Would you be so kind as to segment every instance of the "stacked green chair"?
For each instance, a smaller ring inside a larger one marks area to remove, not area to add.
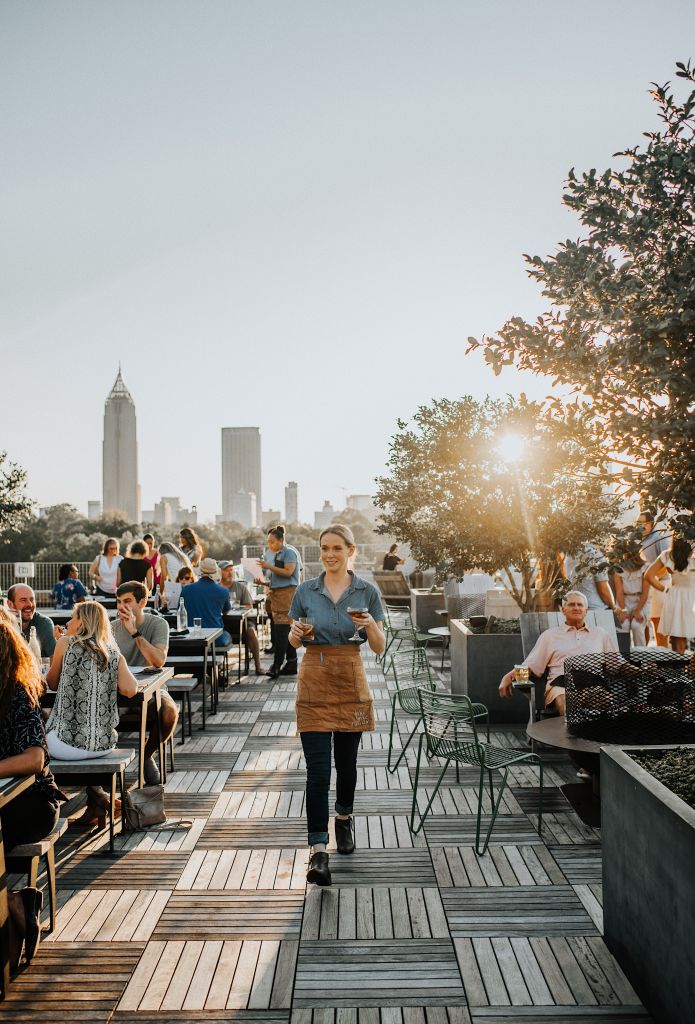
[[[417,692],[423,729],[419,744],[410,823],[410,830],[414,833],[419,832],[431,807],[449,765],[453,761],[458,766],[463,764],[479,768],[478,804],[476,826],[476,852],[480,857],[486,852],[500,806],[510,767],[517,764],[537,765],[539,769],[540,785],[538,816],[538,831],[540,835],[542,825],[543,765],[537,755],[497,747],[479,740],[473,704],[466,695],[439,695],[424,687],[418,687]],[[428,760],[436,756],[445,762],[426,806],[416,825],[418,787],[423,756]],[[492,808],[489,826],[481,850],[480,840],[483,790],[486,773],[488,778]],[[495,799],[492,775],[493,770],[503,770],[501,786]]]
[[[394,773],[398,768],[408,748],[422,721],[422,714],[419,696],[419,687],[435,695],[438,685],[433,673],[424,647],[403,648],[396,651],[390,658],[384,673],[392,672],[396,688],[391,699],[391,718],[387,766],[389,772]],[[399,709],[414,717],[416,721],[395,763],[392,765],[394,733],[396,729],[397,712]],[[484,704],[472,703],[473,715],[476,720],[482,720],[486,726],[486,734],[488,742],[490,729],[488,708]],[[404,677],[410,670],[410,678],[406,686]],[[459,770],[457,765],[457,782],[459,778]]]
[[[432,635],[417,630],[412,620],[410,609],[402,606],[397,607],[384,605],[385,618],[386,648],[380,659],[382,664],[386,664],[389,653],[394,644],[396,651],[404,643],[410,647],[427,645],[432,639]]]

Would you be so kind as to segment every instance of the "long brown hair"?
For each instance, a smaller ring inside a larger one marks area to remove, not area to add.
[[[110,651],[113,646],[113,641],[110,624],[105,610],[97,601],[77,603],[74,607],[74,614],[80,624],[80,629],[74,636],[74,642],[89,651],[96,660],[101,671],[106,668]]]
[[[179,535],[189,547],[183,551],[191,550],[197,546],[201,549],[203,557],[206,553],[206,548],[201,539],[191,527],[184,527],[179,530]]]
[[[9,713],[16,686],[23,686],[31,703],[38,706],[42,683],[39,669],[26,643],[16,630],[14,624],[4,610],[0,608],[0,717],[4,717]]]

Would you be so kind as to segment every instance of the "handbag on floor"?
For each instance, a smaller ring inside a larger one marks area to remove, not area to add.
[[[150,785],[140,788],[127,791],[125,795],[126,826],[128,830],[136,830],[145,829],[167,822],[164,806],[164,785]]]

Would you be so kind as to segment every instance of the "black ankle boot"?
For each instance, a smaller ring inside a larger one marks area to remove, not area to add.
[[[345,819],[341,819],[336,817],[334,821],[337,852],[341,854],[352,854],[355,848],[352,816]]]
[[[326,852],[320,851],[311,855],[306,878],[308,882],[316,884],[320,886],[331,886],[331,875],[329,865],[329,857]]]

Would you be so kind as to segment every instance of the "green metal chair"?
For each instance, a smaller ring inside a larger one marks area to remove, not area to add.
[[[406,607],[396,607],[384,605],[385,615],[386,648],[381,658],[381,663],[386,664],[389,651],[395,642],[397,650],[403,642],[407,642],[409,646],[426,646],[432,640],[432,636],[417,630],[412,620],[410,609]]]
[[[542,824],[543,766],[537,755],[530,753],[521,753],[480,742],[472,703],[466,695],[437,695],[427,688],[420,687],[417,691],[424,731],[420,736],[410,823],[410,832],[419,833],[442,782],[449,764],[453,761],[458,766],[462,764],[480,768],[475,849],[479,856],[484,855],[487,849],[505,788],[510,766],[517,764],[533,764],[539,767],[540,785],[538,816],[538,831],[540,835]],[[444,760],[444,765],[425,809],[416,825],[418,787],[423,753],[428,760],[436,757]],[[490,821],[482,848],[480,848],[480,838],[484,777],[487,772],[492,808]],[[495,800],[492,770],[503,770],[502,782]]]
[[[424,648],[417,648],[399,650],[390,658],[389,662],[396,687],[391,700],[391,716],[387,768],[390,773],[395,773],[422,721],[422,712],[418,693],[420,688],[433,694],[437,693],[437,682],[432,673],[431,667]],[[406,713],[415,717],[416,721],[395,763],[392,766],[394,732],[396,728],[397,712],[399,708]],[[488,709],[484,704],[471,703],[473,718],[483,720],[486,725],[486,735],[489,743],[490,726]],[[398,666],[397,662],[406,663],[402,666],[404,670],[412,657],[412,685],[402,685],[403,672]],[[457,782],[459,779],[459,768],[457,763]]]

